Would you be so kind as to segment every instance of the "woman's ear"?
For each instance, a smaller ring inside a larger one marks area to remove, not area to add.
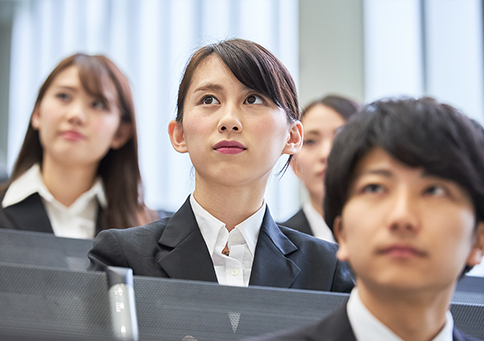
[[[297,123],[293,123],[289,131],[289,136],[282,154],[291,154],[289,155],[295,154],[300,151],[303,141],[303,129],[302,125],[300,121],[295,122]]]
[[[131,123],[125,122],[121,122],[111,142],[110,147],[115,150],[120,148],[125,145],[128,140],[133,136],[133,126]]]
[[[175,150],[181,153],[185,153],[189,151],[187,147],[186,142],[184,135],[183,125],[175,120],[171,120],[169,123],[168,130],[171,142]]]
[[[31,122],[32,126],[35,130],[39,130],[40,128],[40,114],[38,106],[36,106],[33,111],[31,118]]]
[[[333,232],[335,236],[336,241],[339,243],[339,248],[337,252],[337,258],[341,261],[349,261],[349,255],[347,247],[346,240],[345,231],[343,227],[342,222],[341,216],[339,216],[335,218],[333,225]]]
[[[479,222],[476,229],[474,242],[471,250],[468,256],[467,261],[467,266],[473,267],[481,263],[482,259],[484,255],[484,222]]]

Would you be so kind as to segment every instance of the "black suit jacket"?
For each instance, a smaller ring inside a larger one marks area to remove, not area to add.
[[[290,228],[291,228],[310,235],[314,235],[309,223],[309,222],[302,208],[298,211],[298,212],[286,221],[279,224]]]
[[[348,318],[345,304],[337,309],[318,323],[292,330],[268,334],[267,335],[248,339],[251,341],[332,341],[357,341],[354,334]],[[478,341],[477,340],[461,332],[456,328],[453,329],[453,340],[456,341]]]
[[[54,233],[44,205],[39,194],[35,193],[20,202],[5,208],[1,205],[7,189],[0,192],[0,228],[14,229],[19,230],[39,232]],[[106,228],[102,222],[102,209],[99,205],[96,224],[96,233]]]
[[[216,282],[217,279],[211,256],[198,226],[188,198],[183,206],[170,218],[162,219],[144,226],[121,230],[104,230],[95,238],[93,248],[88,255],[91,261],[90,270],[102,270],[107,266],[118,266],[132,268],[135,275]],[[339,262],[336,257],[337,245],[311,237],[294,230],[276,225],[267,208],[261,227],[257,243],[249,285],[330,291],[349,292],[353,286],[353,281],[345,263]]]

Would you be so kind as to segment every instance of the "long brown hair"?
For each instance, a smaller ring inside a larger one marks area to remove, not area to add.
[[[151,220],[143,200],[143,191],[138,161],[136,123],[134,105],[131,90],[127,79],[114,63],[104,56],[98,55],[75,54],[65,59],[54,69],[40,88],[34,109],[38,108],[46,92],[58,74],[71,66],[76,66],[78,70],[80,81],[85,91],[90,95],[105,101],[104,88],[106,82],[112,82],[117,92],[117,102],[120,112],[120,123],[129,123],[132,127],[132,135],[125,145],[118,149],[110,149],[100,162],[96,173],[102,178],[107,198],[107,207],[103,212],[101,219],[102,224],[105,228],[112,227],[124,228],[144,224]],[[34,129],[30,122],[19,156],[12,172],[11,181],[16,180],[37,162],[42,166],[43,150],[39,136],[39,131]]]

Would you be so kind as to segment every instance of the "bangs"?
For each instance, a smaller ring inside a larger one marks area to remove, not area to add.
[[[476,158],[467,147],[466,139],[471,137],[468,132],[474,130],[469,126],[467,132],[460,128],[467,121],[455,122],[455,112],[451,116],[443,105],[438,112],[432,112],[427,108],[419,113],[418,123],[415,119],[415,114],[411,113],[412,107],[405,108],[405,101],[400,108],[387,107],[380,120],[374,124],[369,135],[368,146],[378,146],[403,163],[411,167],[422,167],[430,174],[450,179],[467,188],[471,186],[468,177],[459,176],[464,165],[471,178],[478,177],[473,168],[468,161]]]
[[[107,69],[107,65],[104,65],[104,63],[96,58],[86,58],[82,55],[78,55],[74,61],[74,65],[78,68],[79,78],[82,85],[87,94],[101,101],[105,107],[109,110],[111,109],[111,104],[106,94],[114,90],[114,95],[116,96],[115,88]]]
[[[484,139],[470,120],[457,110],[447,105],[439,103],[429,97],[417,100],[409,99],[383,100],[364,106],[357,115],[351,118],[336,137],[329,157],[325,180],[326,194],[324,200],[324,207],[326,222],[330,228],[335,218],[339,215],[348,198],[350,187],[354,180],[354,171],[359,161],[375,147],[380,147],[393,157],[409,167],[422,168],[429,174],[453,181],[464,189],[472,198],[478,221],[484,221],[484,154]]]
[[[239,39],[234,39],[213,45],[214,52],[218,55],[240,82],[247,87],[256,91],[270,99],[280,108],[284,109],[292,120],[299,120],[300,118],[298,98],[294,81],[288,70],[274,55],[261,45]]]

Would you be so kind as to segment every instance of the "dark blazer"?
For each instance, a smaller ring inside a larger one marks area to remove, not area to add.
[[[35,193],[18,203],[4,208],[1,205],[7,189],[5,189],[0,192],[0,228],[14,229],[19,230],[39,232],[54,233],[44,205],[39,194]],[[102,209],[99,205],[96,224],[96,233],[105,228],[101,218],[102,216]]]
[[[314,235],[309,223],[309,222],[302,208],[298,211],[298,212],[286,221],[279,224],[290,228],[291,228],[310,235]]]
[[[304,341],[356,341],[356,339],[349,321],[345,304],[334,311],[318,323],[292,330],[269,334],[249,339],[251,341]],[[461,332],[456,328],[454,326],[453,335],[453,340],[456,341],[478,341],[477,340]]]
[[[121,230],[104,230],[95,238],[93,248],[88,255],[91,261],[90,270],[103,270],[107,265],[133,268],[134,275],[217,282],[214,266],[188,199],[183,206],[170,218],[162,219],[144,226]],[[353,281],[346,264],[338,261],[336,257],[337,245],[314,238],[288,228],[276,226],[267,208],[261,227],[257,243],[249,284],[252,285],[343,292],[349,292],[353,286]]]

